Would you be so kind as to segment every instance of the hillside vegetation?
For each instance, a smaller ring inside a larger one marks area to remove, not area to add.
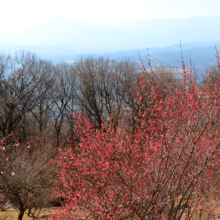
[[[220,69],[218,52],[216,47],[217,65],[205,73],[203,82],[198,81],[191,62],[188,71],[182,58],[180,71],[159,66],[153,68],[151,59],[147,59],[145,65],[139,56],[141,66],[134,62],[126,61],[117,62],[109,59],[92,57],[69,64],[64,62],[55,64],[42,59],[31,53],[22,51],[12,56],[0,54],[0,132],[2,136],[0,144],[0,192],[2,209],[8,202],[19,211],[18,220],[22,219],[25,212],[33,219],[37,219],[42,209],[57,205],[62,207],[52,218],[57,219],[120,219],[213,219],[217,216],[219,184],[220,156],[219,115],[220,101],[219,97],[220,79]]]

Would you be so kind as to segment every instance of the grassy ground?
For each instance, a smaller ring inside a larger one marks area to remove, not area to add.
[[[8,209],[7,211],[0,211],[0,220],[17,220],[18,216],[18,212],[16,210],[12,209]],[[40,215],[42,220],[50,219],[50,214],[55,212],[54,211],[53,209],[46,209],[42,211]],[[22,218],[25,220],[30,220],[33,218],[28,217],[26,213],[25,216]]]
[[[18,216],[18,212],[16,210],[12,209],[8,209],[7,211],[0,211],[0,220],[17,220]],[[53,208],[47,208],[41,212],[39,217],[42,217],[39,219],[44,220],[49,220],[50,218],[50,214],[54,214],[55,213],[55,209]],[[220,219],[220,209],[219,207],[216,211],[216,217],[214,218],[208,219],[211,220],[215,220]],[[33,220],[33,218],[27,216],[27,214],[25,214],[23,218],[23,220]],[[199,218],[195,216],[196,217],[192,219],[198,220]],[[205,217],[203,218],[207,220],[207,218]]]

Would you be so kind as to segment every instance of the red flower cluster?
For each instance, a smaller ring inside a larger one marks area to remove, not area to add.
[[[220,104],[219,91],[220,85],[218,81],[213,87],[208,83],[201,85],[196,82],[192,76],[192,71],[186,71],[183,63],[183,81],[177,82],[173,90],[164,90],[162,96],[158,88],[152,85],[148,99],[143,102],[143,98],[138,93],[137,98],[144,109],[136,120],[139,120],[138,126],[131,131],[123,126],[114,127],[103,122],[101,130],[95,129],[86,117],[78,116],[76,131],[81,143],[71,147],[67,150],[60,150],[59,157],[53,162],[57,163],[60,181],[57,187],[57,194],[64,199],[63,207],[55,218],[60,219],[80,219],[81,214],[89,219],[193,219],[197,217],[211,218],[215,213],[214,193],[219,189],[220,153],[220,140],[219,129],[220,121],[219,112]],[[145,106],[151,106],[150,110]]]

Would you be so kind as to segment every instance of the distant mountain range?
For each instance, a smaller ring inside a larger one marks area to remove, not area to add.
[[[87,48],[89,49],[104,48],[105,52],[110,51],[121,49],[127,49],[141,47],[146,44],[147,40],[152,43],[155,37],[155,34],[151,34],[145,37],[142,33],[134,32],[132,33],[125,31],[103,24],[97,24],[78,22],[68,19],[64,17],[56,17],[45,22],[38,24],[19,32],[13,34],[9,33],[0,33],[0,43],[12,44],[27,45],[33,45],[56,46],[73,46],[76,48]]]
[[[215,41],[220,41],[220,30],[218,27],[220,23],[220,17],[217,16],[213,17],[193,17],[185,19],[175,19],[171,18],[157,19],[154,18],[140,21],[128,21],[120,23],[110,24],[100,24],[77,22],[61,16],[58,17],[54,18],[47,21],[34,25],[22,31],[13,34],[0,32],[0,44],[38,45],[51,46],[73,46],[77,48],[86,48],[84,47],[93,48],[105,48],[105,52],[121,50],[136,49],[146,47],[162,47],[178,43],[181,41],[185,43],[192,42]]]
[[[165,46],[177,43],[177,42],[181,41],[185,43],[191,42],[212,41],[220,41],[220,30],[218,27],[220,23],[220,16],[206,17],[199,16],[197,17],[193,17],[181,19],[166,18],[160,19],[153,18],[151,19],[136,21],[128,21],[116,24],[111,24],[111,26],[120,30],[126,31],[130,33],[137,32],[141,32],[147,34],[151,34],[158,35],[158,39],[151,43],[155,45],[160,46]],[[157,40],[161,40],[164,42],[157,42]]]
[[[216,50],[215,45],[219,45],[218,51],[220,51],[220,41],[214,42],[202,42],[186,43],[182,44],[182,48],[183,60],[187,68],[189,69],[190,59],[196,71],[200,77],[201,81],[201,74],[204,74],[207,69],[212,69],[214,65],[216,65],[217,60],[215,56],[216,54]],[[152,66],[154,67],[158,65],[166,67],[181,69],[181,64],[182,60],[181,53],[180,44],[170,45],[172,46],[162,47],[154,47],[147,49],[148,48],[143,48],[139,50],[140,56],[147,69],[148,67],[146,60],[150,59]],[[137,50],[129,50],[127,51],[119,51],[115,53],[108,53],[101,55],[107,58],[113,59],[119,61],[124,60],[128,60],[132,62],[140,63],[139,55]],[[85,59],[89,56],[81,54],[74,57],[73,60]],[[96,58],[100,56],[99,54],[91,54],[92,57]],[[149,52],[149,57],[148,55]]]
[[[77,22],[61,16],[60,16],[38,24],[16,33],[10,33],[0,32],[0,49],[5,52],[13,52],[19,50],[27,50],[36,53],[43,58],[49,59],[55,62],[62,61],[71,61],[86,57],[90,55],[97,57],[101,55],[118,60],[125,59],[134,60],[138,60],[137,50],[139,49],[143,57],[147,58],[147,48],[149,48],[153,64],[161,63],[165,65],[175,66],[179,66],[181,62],[179,42],[182,41],[184,56],[185,61],[189,61],[190,57],[196,66],[215,64],[215,51],[214,44],[220,45],[220,30],[218,27],[220,23],[220,16],[210,17],[193,17],[185,19],[175,19],[171,18],[157,19],[156,18],[138,21],[128,21],[120,23],[108,24],[100,24]]]

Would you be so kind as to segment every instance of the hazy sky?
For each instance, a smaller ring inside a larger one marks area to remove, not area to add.
[[[118,22],[129,20],[138,20],[150,18],[162,18],[166,17],[179,18],[183,18],[195,16],[220,16],[219,7],[220,9],[220,0],[0,0],[1,13],[0,14],[0,31],[16,31],[27,27],[33,24],[38,23],[57,16],[62,15],[77,21],[101,23]]]

